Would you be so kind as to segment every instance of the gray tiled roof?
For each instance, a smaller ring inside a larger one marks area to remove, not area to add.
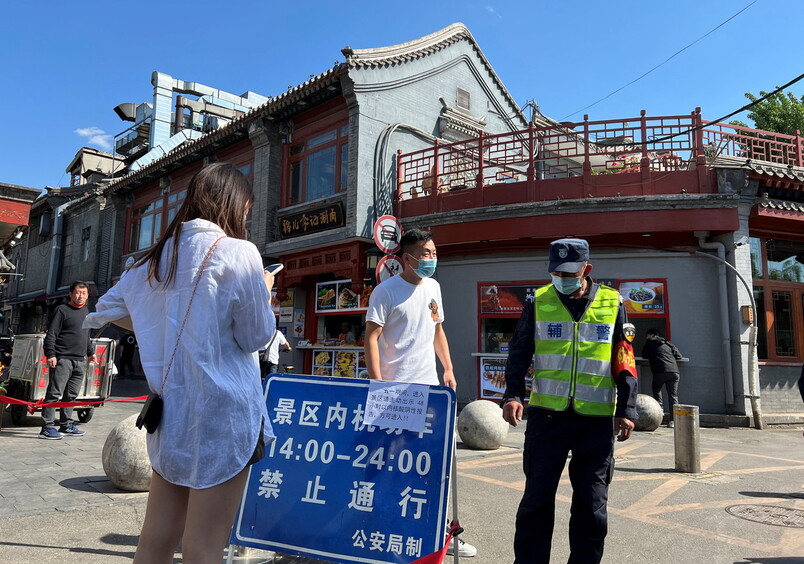
[[[804,182],[804,167],[799,167],[792,165],[786,165],[780,164],[748,158],[723,155],[719,155],[712,164],[715,168],[741,168],[750,170],[763,175],[779,178],[785,178]]]
[[[386,47],[363,49],[344,48],[342,52],[347,59],[347,64],[351,67],[365,67],[387,65],[402,64],[408,61],[424,57],[463,40],[468,41],[479,57],[496,84],[510,104],[519,111],[519,106],[504,85],[475,40],[468,28],[462,23],[455,23],[426,36],[408,42]]]
[[[804,203],[795,202],[787,200],[783,200],[770,198],[765,195],[757,202],[760,207],[781,210],[798,212],[804,214]]]

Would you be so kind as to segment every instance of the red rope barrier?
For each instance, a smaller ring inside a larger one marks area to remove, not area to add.
[[[147,399],[147,395],[134,397],[106,400],[102,400],[86,402],[57,402],[45,403],[41,398],[35,402],[30,402],[6,396],[0,396],[0,403],[19,405],[23,405],[27,406],[27,411],[31,414],[45,406],[55,408],[69,407],[96,406],[101,404],[115,402],[138,401],[143,401]]]

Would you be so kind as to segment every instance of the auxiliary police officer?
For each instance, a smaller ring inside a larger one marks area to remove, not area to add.
[[[555,510],[555,497],[560,478],[570,451],[569,475],[573,490],[569,529],[570,553],[569,563],[588,564],[601,562],[607,528],[607,498],[614,467],[613,451],[614,437],[623,442],[630,437],[636,418],[636,373],[630,341],[634,338],[633,326],[628,324],[617,290],[593,282],[590,277],[589,246],[586,240],[569,238],[551,242],[549,250],[549,269],[553,283],[537,288],[532,304],[526,304],[512,340],[509,344],[503,414],[505,420],[515,427],[521,421],[524,409],[525,375],[535,357],[535,368],[529,403],[523,458],[526,486],[517,514],[514,546],[515,564],[549,563]]]

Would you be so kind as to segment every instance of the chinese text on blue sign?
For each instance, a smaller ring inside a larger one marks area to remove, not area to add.
[[[266,395],[269,415],[277,438],[267,449],[265,458],[250,469],[247,487],[233,530],[232,543],[341,562],[388,563],[408,563],[442,547],[446,522],[449,475],[451,467],[456,398],[453,390],[443,387],[431,387],[424,432],[417,432],[363,425],[363,417],[369,381],[311,376],[272,375],[266,382]]]

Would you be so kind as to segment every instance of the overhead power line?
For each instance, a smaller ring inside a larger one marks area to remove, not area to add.
[[[749,8],[760,0],[753,0],[752,2],[705,34],[676,52],[666,59],[643,74],[617,89],[589,105],[588,105],[565,116],[558,121],[563,121],[568,117],[572,116],[596,105],[640,80],[659,68],[674,58],[681,53],[705,38],[721,27],[723,26]]]
[[[713,123],[721,123],[737,114],[750,109],[754,106],[774,96],[778,93],[798,82],[804,79],[804,73],[800,75],[783,85],[768,93],[762,97],[755,100],[732,112],[713,121]],[[662,137],[649,140],[645,140],[638,142],[630,143],[630,145],[635,145],[652,144],[665,141],[704,128],[705,125],[691,127],[682,131]]]

